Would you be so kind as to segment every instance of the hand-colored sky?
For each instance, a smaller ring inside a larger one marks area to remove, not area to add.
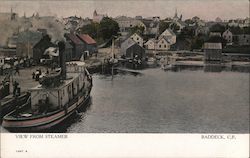
[[[125,15],[133,17],[137,15],[140,15],[144,17],[156,16],[160,16],[161,18],[170,17],[174,16],[175,8],[177,8],[179,14],[183,14],[184,19],[192,17],[197,15],[203,19],[208,20],[214,20],[217,16],[223,19],[240,18],[244,18],[249,17],[249,0],[70,0],[20,0],[0,0],[0,12],[6,12],[10,11],[11,6],[15,12],[22,16],[25,11],[26,16],[30,16],[35,12],[39,12],[40,15],[56,15],[59,17],[64,17],[74,15],[92,18],[92,12],[96,9],[98,13],[108,14],[108,16],[115,17],[119,15]]]

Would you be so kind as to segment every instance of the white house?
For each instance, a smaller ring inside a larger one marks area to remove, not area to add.
[[[146,49],[153,50],[156,48],[157,41],[153,38],[150,39],[144,44]]]
[[[146,28],[146,27],[142,21],[134,18],[123,16],[119,16],[113,19],[118,23],[120,29],[120,33],[123,35],[127,35],[127,34],[131,28],[137,26]]]
[[[225,39],[227,42],[228,43],[232,43],[233,41],[233,36],[232,32],[228,29],[224,32],[223,32],[222,36],[224,40]]]
[[[136,33],[135,33],[129,37],[134,40],[136,43],[142,47],[143,47],[143,38],[141,36]]]
[[[170,48],[171,43],[170,43],[169,39],[163,36],[163,37],[160,38],[157,43],[155,49],[158,50],[169,50]]]
[[[160,36],[159,39],[161,39],[163,37],[167,38],[171,45],[176,43],[176,36],[174,32],[170,29],[166,29]]]

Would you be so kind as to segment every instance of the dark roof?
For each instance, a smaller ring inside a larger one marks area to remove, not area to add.
[[[84,43],[74,34],[70,33],[66,33],[65,36],[65,37],[71,41],[75,44],[79,44],[77,45],[82,44]]]
[[[126,50],[127,49],[132,46],[132,45],[137,44],[133,39],[129,38],[127,38],[122,44],[124,49]]]
[[[77,35],[81,40],[88,44],[96,44],[96,41],[91,37],[87,34],[79,34],[81,35]]]
[[[28,42],[33,45],[37,44],[42,38],[43,37],[42,34],[43,33],[31,31],[25,31],[18,34],[17,42],[20,43],[28,43]]]
[[[179,23],[184,26],[186,26],[188,25],[184,22],[180,20],[178,20]]]

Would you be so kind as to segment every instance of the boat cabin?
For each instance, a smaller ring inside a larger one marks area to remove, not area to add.
[[[31,108],[33,113],[39,113],[49,111],[55,111],[53,110],[64,108],[69,106],[73,102],[74,104],[74,99],[78,100],[77,99],[79,95],[84,95],[86,88],[85,84],[86,76],[87,71],[85,67],[85,63],[84,62],[76,61],[72,62],[67,62],[66,65],[66,79],[62,81],[62,82],[59,86],[53,87],[46,87],[43,85],[39,85],[31,89],[30,90],[32,100],[31,104]]]

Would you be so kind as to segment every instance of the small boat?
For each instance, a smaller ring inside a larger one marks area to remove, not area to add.
[[[20,93],[20,88],[16,87],[18,90],[19,91],[15,93],[17,94],[10,94],[10,87],[9,80],[9,76],[6,76],[4,80],[0,85],[0,114],[1,112],[0,118],[2,119],[3,116],[12,111],[18,106],[20,106],[24,104],[28,99],[29,97],[29,93],[23,92],[24,93]]]
[[[46,130],[60,123],[66,119],[84,105],[86,104],[90,97],[90,93],[92,88],[92,78],[88,71],[87,71],[85,63],[81,61],[66,62],[68,63],[62,62],[60,65],[62,69],[61,71],[60,83],[51,85],[45,84],[40,84],[33,88],[29,90],[30,95],[30,99],[25,103],[31,106],[23,106],[15,110],[4,116],[2,126],[10,131],[41,131]],[[54,77],[58,77],[57,75]],[[53,79],[53,78],[47,80]]]
[[[11,94],[5,97],[0,100],[1,116],[0,118],[4,118],[2,117],[4,116],[10,112],[14,110],[15,110],[16,107],[26,106],[26,104],[24,104],[28,101],[30,94],[28,93],[22,93],[18,96],[16,96],[16,97]]]

